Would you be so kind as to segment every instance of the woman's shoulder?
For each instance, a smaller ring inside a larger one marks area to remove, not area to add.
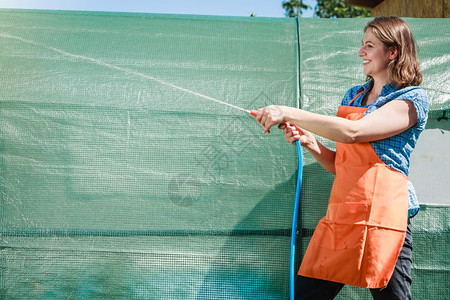
[[[417,113],[418,121],[418,126],[424,127],[428,116],[429,105],[428,98],[427,94],[425,90],[418,86],[409,86],[396,90],[386,97],[387,102],[394,100],[403,100],[410,101],[413,103]]]
[[[390,97],[391,99],[402,100],[412,100],[410,101],[426,104],[428,103],[428,98],[427,94],[425,90],[418,86],[409,86],[396,90],[391,93]]]

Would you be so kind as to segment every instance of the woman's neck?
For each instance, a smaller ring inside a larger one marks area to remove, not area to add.
[[[365,96],[362,104],[365,106],[369,105],[375,101],[381,93],[382,90],[385,85],[389,83],[389,81],[387,80],[376,80],[374,78],[371,86]]]
[[[378,96],[381,92],[384,86],[388,84],[390,82],[387,79],[385,80],[373,80],[372,92],[374,93]]]

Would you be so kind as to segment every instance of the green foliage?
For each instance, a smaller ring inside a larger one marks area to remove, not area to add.
[[[303,0],[295,1],[297,0],[291,0],[289,1],[284,1],[282,2],[282,6],[286,11],[285,15],[289,17],[294,17],[297,15],[297,11],[300,16],[302,14],[302,10],[305,9],[305,10],[311,8],[311,7],[303,3]]]
[[[353,6],[349,6],[345,5],[343,0],[317,0],[317,5],[314,12],[315,16],[322,18],[344,18],[365,17],[370,17],[370,10]]]
[[[321,18],[345,18],[366,17],[370,17],[370,10],[353,6],[348,6],[344,4],[344,0],[317,0],[317,4],[314,9],[314,16]],[[294,17],[298,14],[301,15],[303,10],[312,8],[304,3],[303,4],[303,0],[296,1],[294,0],[288,1],[282,1],[282,6],[286,11],[285,15],[289,17]]]

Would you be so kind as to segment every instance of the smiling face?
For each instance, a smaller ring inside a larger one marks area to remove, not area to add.
[[[419,86],[423,79],[417,56],[415,41],[410,28],[405,21],[397,17],[376,17],[367,24],[364,28],[364,32],[363,45],[357,54],[362,58],[364,66],[364,72],[370,80],[373,78],[378,85],[391,82],[395,84],[399,89],[408,86]]]
[[[388,70],[387,67],[390,61],[394,58],[392,51],[385,46],[372,32],[372,29],[368,28],[366,31],[363,38],[362,46],[358,52],[358,56],[359,56],[363,59],[364,73],[365,75],[370,76],[376,80],[386,81],[389,82]]]

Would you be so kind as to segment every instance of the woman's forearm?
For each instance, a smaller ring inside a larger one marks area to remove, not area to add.
[[[327,148],[322,144],[320,142],[316,141],[316,146],[314,147],[305,147],[308,151],[325,170],[333,174],[336,174],[335,167],[335,158],[336,152]]]

